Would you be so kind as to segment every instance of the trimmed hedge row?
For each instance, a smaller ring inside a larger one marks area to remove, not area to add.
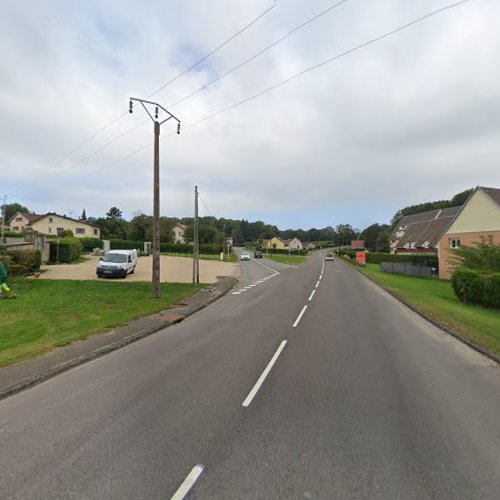
[[[49,242],[49,262],[54,263],[58,262],[61,263],[69,263],[78,259],[81,255],[82,249],[82,245],[79,239],[73,238],[62,238],[55,241],[53,240]]]
[[[452,287],[458,299],[462,302],[476,304],[492,308],[500,308],[500,273],[494,273],[484,274],[478,271],[467,269],[456,269],[452,276]]]
[[[168,252],[186,254],[193,254],[193,244],[169,243],[160,243],[160,252]],[[144,243],[140,241],[111,239],[110,242],[110,249],[135,249],[143,251],[144,247]],[[215,255],[220,254],[223,250],[222,244],[199,244],[199,254],[208,254]]]
[[[266,248],[262,248],[261,252],[265,253],[274,254],[284,254],[288,255],[289,251],[288,249],[282,249]],[[291,252],[292,254],[301,255],[307,255],[310,251],[306,249],[300,249],[298,250],[292,250]]]
[[[103,240],[98,238],[85,237],[79,239],[82,245],[82,251],[87,252],[91,252],[96,248],[104,249],[103,248]]]

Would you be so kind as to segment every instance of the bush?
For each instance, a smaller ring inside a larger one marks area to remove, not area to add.
[[[409,254],[395,254],[385,253],[367,252],[366,257],[366,263],[380,264],[382,262],[388,262],[407,263],[415,265],[427,266],[431,267],[438,268],[438,257],[435,255]]]
[[[52,240],[49,243],[50,247],[49,256],[49,262],[53,263],[57,262],[62,263],[69,263],[78,259],[81,255],[82,245],[78,238],[67,238],[66,239]]]
[[[127,250],[136,249],[143,252],[144,247],[144,243],[140,241],[134,240],[110,239],[110,250]]]
[[[483,274],[479,271],[468,269],[456,269],[452,276],[452,287],[457,297],[461,302],[481,305],[493,308],[500,308],[500,273]]]
[[[263,252],[276,255],[277,254],[284,254],[288,255],[289,251],[288,249],[281,249],[267,248],[263,247],[262,250]],[[300,249],[298,250],[293,250],[292,249],[291,254],[300,255],[306,255],[310,252],[306,249]]]
[[[40,270],[41,262],[41,250],[29,249],[27,250],[12,250],[8,251],[8,255],[12,261],[12,272],[15,274],[26,274],[36,272]]]
[[[13,231],[6,230],[4,231],[4,235],[5,237],[14,238],[22,238],[24,237],[23,233],[21,233]]]
[[[104,240],[96,238],[87,237],[83,238],[79,238],[82,245],[82,251],[85,252],[93,252],[95,248],[98,248],[103,249],[103,241]]]

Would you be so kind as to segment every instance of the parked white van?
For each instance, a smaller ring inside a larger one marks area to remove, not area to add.
[[[137,250],[112,250],[106,253],[100,260],[97,266],[96,271],[97,277],[113,276],[126,278],[127,274],[133,274],[137,263]]]

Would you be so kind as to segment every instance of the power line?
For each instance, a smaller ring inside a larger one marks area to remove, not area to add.
[[[342,0],[325,9],[289,31],[284,35],[248,58],[213,80],[203,85],[190,94],[185,96],[169,105],[170,108],[192,97],[201,91],[204,90],[213,84],[228,76],[235,71],[248,64],[255,59],[272,48],[278,45],[288,38],[294,33],[310,24],[350,0]]]
[[[271,11],[276,5],[275,1],[272,6],[268,7],[255,18],[215,48],[210,51],[204,56],[185,70],[181,72],[160,87],[154,92],[147,97],[148,98],[153,96],[198,66],[236,38],[241,35]],[[64,161],[106,129],[113,125],[128,113],[123,112],[76,146],[68,153],[54,164],[55,168]],[[34,178],[27,182],[32,182],[44,176],[52,167],[44,169]],[[108,146],[104,146],[82,160],[72,166],[76,166]],[[125,136],[127,133],[117,136],[116,140]],[[116,141],[113,139],[106,144],[109,145]],[[11,194],[20,190],[11,191]],[[24,181],[23,186],[27,183]],[[135,128],[129,131],[135,130]]]
[[[206,55],[194,64],[161,86],[154,92],[145,98],[148,99],[161,91],[169,85],[177,80],[190,71],[198,66],[212,55],[221,49],[226,45],[243,33],[247,30],[274,8],[276,6],[276,2],[270,7],[268,8],[244,27]]]
[[[319,63],[309,67],[251,96],[204,117],[190,124],[183,126],[183,132],[213,118],[253,100],[282,86],[308,73],[357,51],[367,47],[396,34],[410,27],[446,11],[467,3],[472,0],[461,0],[438,9],[387,32],[360,44],[339,54]],[[129,158],[151,146],[150,144],[141,147],[136,150],[105,165],[94,171],[93,173],[103,170],[108,167]],[[162,140],[165,140],[176,133],[174,132],[165,136]]]

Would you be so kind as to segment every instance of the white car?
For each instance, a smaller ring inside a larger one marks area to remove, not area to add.
[[[246,253],[242,253],[240,259],[242,261],[249,261],[250,259],[250,254]]]
[[[333,261],[334,259],[334,257],[332,253],[327,253],[325,259],[325,261]]]

